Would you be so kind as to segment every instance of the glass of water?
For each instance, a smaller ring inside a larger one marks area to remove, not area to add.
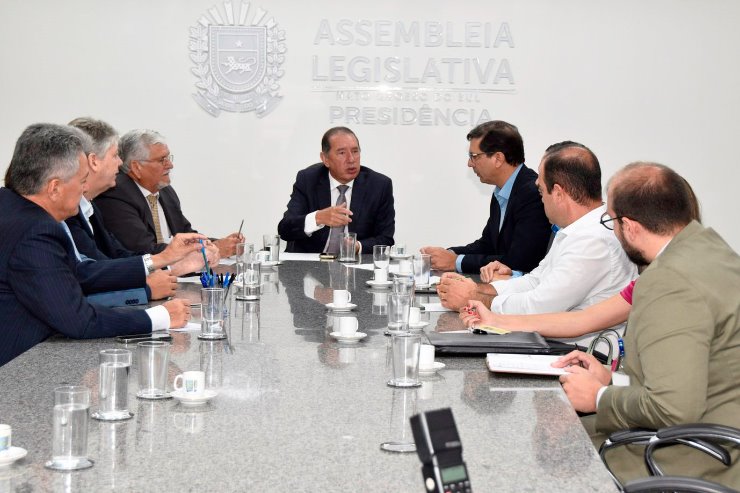
[[[417,387],[422,385],[418,377],[419,359],[421,340],[421,335],[417,333],[401,333],[392,335],[391,346],[392,344],[393,378],[386,383],[390,386],[397,387]]]
[[[74,470],[92,467],[93,463],[87,456],[88,436],[88,414],[90,403],[90,390],[83,386],[61,386],[54,389],[53,427],[52,448],[52,459],[44,464],[46,468],[61,470]]]
[[[408,324],[411,299],[408,294],[396,293],[390,293],[387,298],[388,327],[387,334],[391,335],[399,333],[408,332],[409,328]]]
[[[390,259],[390,246],[384,245],[373,245],[373,260],[375,269],[382,269],[387,270],[389,265]]]
[[[125,349],[106,349],[99,352],[99,409],[92,413],[92,417],[99,420],[108,421],[124,420],[130,418],[134,415],[128,410],[128,388],[130,368],[132,363],[132,352]]]

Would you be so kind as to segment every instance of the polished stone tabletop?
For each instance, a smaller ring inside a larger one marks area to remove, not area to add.
[[[204,369],[208,383],[219,395],[202,407],[184,407],[175,400],[149,401],[137,399],[137,364],[135,350],[129,389],[132,420],[114,423],[89,420],[89,455],[96,463],[90,470],[63,473],[43,468],[51,453],[53,388],[61,384],[87,385],[92,391],[91,411],[98,407],[98,350],[123,346],[110,339],[77,341],[54,337],[0,368],[0,422],[13,425],[13,445],[29,450],[27,457],[0,471],[0,492],[81,491],[209,491],[228,492],[289,490],[335,492],[359,491],[424,492],[418,456],[381,451],[381,442],[411,439],[408,417],[416,413],[450,406],[463,443],[463,455],[475,491],[616,491],[577,416],[554,377],[523,378],[490,374],[482,357],[437,357],[447,367],[430,377],[422,377],[422,388],[397,390],[386,385],[392,371],[384,311],[385,293],[365,286],[372,272],[331,262],[287,262],[263,272],[263,292],[259,302],[229,301],[228,341],[200,341],[196,332],[173,333],[168,384],[182,371]],[[339,344],[330,336],[336,315],[357,317],[360,330],[369,336],[355,345]],[[323,304],[331,301],[331,288],[347,285],[358,308],[349,314],[333,315]],[[455,313],[426,313],[421,316],[430,323],[425,331],[461,328]],[[199,284],[180,284],[181,295],[198,300]],[[417,295],[418,304],[431,295]]]

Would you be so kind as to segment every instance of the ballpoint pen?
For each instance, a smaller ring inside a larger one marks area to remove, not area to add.
[[[240,225],[239,229],[238,230],[237,237],[240,237],[241,235],[242,230],[244,222],[244,219],[242,219]]]
[[[199,240],[199,241],[201,245],[201,251],[204,261],[204,271],[208,272],[209,276],[211,274],[211,270],[210,269],[205,251],[205,246],[203,242],[203,240]]]

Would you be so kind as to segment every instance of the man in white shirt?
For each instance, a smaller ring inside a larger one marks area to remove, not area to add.
[[[572,142],[563,142],[549,147],[540,163],[537,184],[548,218],[558,229],[548,254],[532,272],[521,277],[495,281],[490,284],[479,284],[455,274],[445,274],[438,288],[442,304],[446,307],[457,310],[463,307],[473,298],[488,303],[495,312],[513,314],[529,314],[582,309],[616,294],[637,275],[636,268],[628,259],[614,233],[602,227],[598,220],[605,211],[601,195],[601,173],[598,159],[586,146]],[[494,263],[498,274],[510,273],[510,268],[499,263]],[[568,341],[583,343],[585,338]]]
[[[373,245],[394,245],[395,213],[391,179],[361,164],[361,152],[359,142],[353,131],[345,127],[334,127],[325,132],[321,142],[320,162],[299,171],[284,215],[278,226],[278,232],[283,240],[288,242],[286,252],[305,252],[337,254],[342,233],[352,232],[357,234],[358,250],[372,251]]]

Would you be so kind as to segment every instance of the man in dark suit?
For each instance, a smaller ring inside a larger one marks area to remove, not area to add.
[[[99,195],[94,202],[104,216],[106,228],[129,250],[136,252],[159,253],[166,248],[169,238],[179,233],[196,232],[182,212],[178,196],[170,184],[170,172],[173,167],[173,157],[163,137],[155,131],[138,129],[129,132],[120,139],[119,151],[122,162],[114,187]],[[240,233],[233,233],[228,236],[214,241],[221,257],[227,257],[235,254],[237,244],[245,240]]]
[[[68,226],[76,247],[81,254],[95,260],[104,260],[144,256],[147,252],[134,252],[125,248],[105,227],[101,210],[90,201],[115,185],[116,174],[121,162],[118,152],[118,134],[112,126],[100,120],[84,117],[73,120],[70,125],[83,131],[92,139],[92,145],[87,154],[89,174],[87,180],[87,189],[80,201],[80,212],[65,221]],[[151,299],[161,299],[173,296],[177,285],[177,277],[203,268],[203,257],[200,251],[191,252],[183,257],[183,252],[176,251],[183,241],[174,241],[160,253],[150,256],[152,264],[156,269],[146,277],[146,282],[151,291]],[[218,249],[209,243],[206,247],[209,261],[212,265],[218,263]],[[170,266],[170,271],[158,268],[163,266]]]
[[[499,261],[516,271],[528,272],[537,266],[546,253],[551,231],[535,182],[538,174],[524,165],[524,150],[522,138],[515,126],[503,121],[491,121],[479,125],[467,134],[469,143],[468,164],[483,183],[495,185],[490,204],[489,219],[479,239],[467,245],[446,249],[438,247],[425,247],[420,250],[431,255],[432,269],[478,274],[481,268],[490,262]]]
[[[394,245],[395,215],[392,182],[390,178],[361,165],[360,146],[356,135],[347,127],[335,127],[328,130],[322,138],[321,162],[299,171],[286,211],[278,226],[278,232],[283,240],[288,242],[286,252],[338,253],[338,239],[344,231],[357,233],[358,249],[372,252],[373,245]]]
[[[0,207],[5,212],[0,217],[0,229],[4,232],[0,241],[0,317],[4,321],[0,336],[0,366],[55,333],[60,333],[73,338],[99,338],[183,326],[189,318],[189,302],[182,300],[172,300],[151,309],[121,311],[92,305],[85,300],[79,277],[80,267],[93,262],[77,262],[72,242],[60,223],[77,212],[80,198],[84,190],[88,171],[87,159],[83,150],[84,135],[71,127],[49,124],[36,124],[27,128],[19,138],[5,176],[5,187],[0,190]],[[101,285],[109,282],[116,286],[141,273],[140,269],[117,269],[108,271],[106,278],[99,279]]]

